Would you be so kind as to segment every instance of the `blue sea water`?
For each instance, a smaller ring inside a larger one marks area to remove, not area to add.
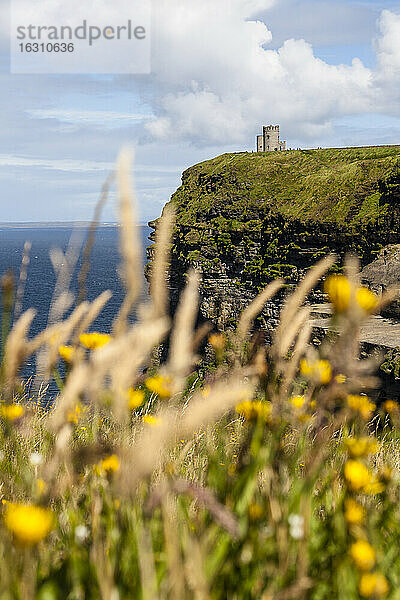
[[[36,315],[31,327],[30,336],[34,336],[46,327],[49,310],[56,279],[49,253],[52,248],[59,248],[65,252],[73,233],[70,227],[0,228],[0,277],[8,270],[12,270],[18,280],[24,244],[26,240],[31,242],[30,261],[22,309],[35,308]],[[121,305],[124,295],[124,289],[117,272],[121,261],[118,246],[118,227],[102,226],[98,228],[92,253],[90,270],[87,281],[87,299],[93,300],[106,289],[112,291],[112,297],[91,327],[92,331],[110,332],[112,323]],[[151,243],[148,239],[151,229],[146,226],[140,226],[140,234],[143,251],[143,266],[145,262],[145,249]],[[82,256],[80,255],[71,285],[72,291],[77,292],[77,277],[82,261]],[[24,371],[25,378],[30,375],[35,366],[31,362]],[[74,233],[85,241],[86,237],[85,232],[79,229]],[[143,299],[147,294],[147,285],[143,280]]]

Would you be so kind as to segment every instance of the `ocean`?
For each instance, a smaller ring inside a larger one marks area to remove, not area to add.
[[[26,240],[31,242],[30,261],[22,307],[23,311],[33,308],[37,311],[30,332],[30,337],[34,336],[46,327],[51,302],[56,281],[56,277],[49,255],[51,249],[59,248],[65,252],[74,230],[70,227],[0,227],[0,277],[7,271],[12,270],[18,280],[24,244]],[[99,226],[92,253],[90,270],[87,281],[87,299],[93,300],[106,289],[112,291],[112,297],[91,327],[92,331],[110,332],[113,320],[121,305],[125,291],[118,275],[118,268],[121,261],[118,246],[118,228],[111,226]],[[148,226],[139,226],[143,252],[143,267],[145,263],[145,251],[150,242],[148,238],[151,230]],[[72,291],[76,293],[78,288],[77,278],[82,262],[82,255],[80,254],[71,284]],[[31,360],[23,371],[24,380],[34,373],[34,364]],[[79,228],[73,234],[86,240],[86,231]],[[142,300],[147,296],[148,287],[143,277],[143,285]],[[55,392],[54,383],[50,387],[49,392]]]

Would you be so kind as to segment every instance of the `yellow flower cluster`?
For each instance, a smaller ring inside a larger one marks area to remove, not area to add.
[[[388,594],[389,590],[389,586],[387,580],[383,574],[379,573],[363,573],[360,579],[359,587],[359,591],[360,595],[364,598],[380,598],[384,597]]]
[[[216,352],[221,352],[224,350],[226,343],[226,339],[224,335],[222,334],[211,334],[208,339],[208,340],[210,344]]]
[[[386,596],[389,591],[389,586],[387,580],[384,575],[378,572],[369,572],[374,568],[376,561],[376,556],[374,548],[366,540],[360,539],[352,544],[350,548],[350,555],[357,569],[362,573],[359,582],[359,592],[361,597],[366,598],[381,598]]]
[[[153,427],[159,426],[161,423],[162,422],[160,418],[152,415],[146,415],[143,417],[143,421],[144,423]]]
[[[111,341],[111,336],[107,334],[95,332],[91,333],[81,334],[79,338],[81,345],[90,350],[95,350],[102,347]]]
[[[250,521],[256,521],[260,519],[264,516],[264,511],[263,507],[259,504],[255,502],[256,503],[251,503],[248,508],[248,513]]]
[[[253,421],[259,419],[266,420],[270,417],[271,413],[271,407],[270,403],[265,402],[261,401],[255,401],[247,400],[236,405],[235,409],[238,414],[242,416],[248,421]]]
[[[336,313],[343,313],[350,309],[352,292],[350,281],[343,275],[332,275],[325,280],[324,289]],[[360,287],[355,290],[354,297],[356,305],[366,313],[370,313],[377,307],[377,297],[368,288]]]
[[[5,511],[4,520],[6,526],[20,544],[30,546],[38,543],[48,535],[52,528],[54,520],[52,512],[47,509],[33,505],[14,503],[7,503]]]
[[[359,591],[361,596],[366,598],[373,597],[381,597],[386,595],[388,591],[388,585],[384,576],[378,573],[368,573],[374,568],[376,560],[375,550],[365,538],[366,534],[361,534],[360,528],[366,520],[366,509],[352,496],[345,498],[345,509],[344,514],[346,522],[351,526],[357,526],[349,531],[358,538],[350,547],[350,555],[356,567],[361,573],[359,584]],[[384,482],[371,472],[363,462],[353,459],[364,457],[371,453],[376,452],[378,448],[378,442],[373,438],[362,437],[345,439],[345,445],[349,454],[353,457],[344,464],[344,477],[349,490],[354,493],[375,494],[383,492],[385,488]]]
[[[107,457],[101,461],[93,467],[94,471],[97,475],[101,475],[109,473],[117,472],[120,468],[120,463],[118,457],[114,454]]]
[[[101,461],[100,465],[101,469],[105,472],[114,472],[118,471],[120,467],[120,463],[118,457],[114,454],[107,457]]]
[[[351,289],[349,280],[344,275],[332,275],[325,280],[324,287],[324,291],[327,295],[336,312],[341,313],[346,311],[350,305]]]
[[[348,407],[354,411],[359,413],[363,419],[368,420],[371,416],[376,407],[375,403],[372,403],[368,396],[354,395],[347,395],[347,401]]]
[[[48,488],[48,486],[46,482],[41,478],[38,478],[36,481],[36,490],[38,495],[41,495],[46,493]]]
[[[387,412],[390,414],[394,414],[399,412],[399,405],[396,401],[390,400],[388,400],[384,402],[383,406],[386,412]]]
[[[68,363],[72,363],[75,353],[75,349],[71,346],[60,346],[58,350],[60,356],[64,361]]]
[[[14,403],[14,404],[0,406],[0,416],[4,419],[10,421],[14,421],[22,417],[25,413],[25,409],[22,405]]]
[[[297,409],[301,409],[304,406],[305,402],[305,397],[301,395],[297,395],[299,396],[295,396],[291,397],[290,401],[293,406]]]
[[[145,397],[145,392],[142,390],[136,390],[132,388],[128,390],[128,405],[130,410],[134,410],[139,407],[144,403]]]
[[[300,362],[300,373],[304,376],[311,380],[318,385],[326,385],[331,381],[332,377],[332,369],[329,361],[325,360],[319,360],[309,361],[303,358]]]
[[[145,380],[145,384],[149,391],[156,394],[161,398],[166,399],[170,398],[171,394],[171,385],[172,381],[169,376],[156,375]]]
[[[77,425],[80,419],[83,415],[86,410],[86,406],[85,408],[80,402],[77,402],[73,409],[67,412],[67,421],[76,425]]]
[[[295,415],[299,421],[303,423],[307,423],[311,420],[312,416],[308,411],[310,408],[312,412],[316,407],[316,400],[307,401],[304,395],[295,395],[290,398],[290,404],[294,407],[295,411]]]
[[[344,374],[339,374],[335,376],[335,382],[339,384],[341,384],[345,383],[347,378],[346,377]]]
[[[363,437],[359,438],[349,438],[345,440],[344,444],[349,454],[353,458],[358,458],[366,456],[370,454],[376,454],[379,449],[379,445],[376,439],[371,437]]]
[[[348,498],[345,502],[345,518],[348,523],[352,525],[357,525],[361,524],[365,521],[366,513],[365,508],[360,504],[352,498]]]
[[[351,489],[356,492],[361,491],[370,481],[371,476],[370,472],[366,466],[362,463],[358,461],[352,460],[348,460],[345,464],[344,470],[344,474],[346,481]]]
[[[367,541],[363,540],[358,540],[352,544],[350,550],[350,554],[357,568],[362,571],[370,571],[374,567],[375,563],[375,550]]]
[[[384,491],[385,487],[384,483],[382,483],[376,475],[372,474],[366,466],[362,462],[355,460],[349,460],[345,463],[344,470],[344,477],[350,489],[355,492],[359,492],[373,495],[381,493]]]

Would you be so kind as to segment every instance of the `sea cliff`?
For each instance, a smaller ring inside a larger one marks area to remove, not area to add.
[[[173,310],[185,281],[185,274],[191,266],[202,272],[200,318],[212,321],[216,329],[223,330],[234,325],[240,312],[265,284],[277,277],[283,277],[288,287],[294,286],[311,265],[328,252],[334,252],[341,258],[348,252],[357,253],[363,266],[374,260],[381,249],[388,244],[399,243],[400,237],[400,146],[292,151],[272,153],[247,153],[225,154],[187,169],[182,176],[182,184],[171,199],[177,214],[171,257],[171,310]],[[260,316],[259,326],[268,329],[274,326],[281,298],[269,304]],[[316,292],[310,301],[321,301],[321,295]],[[148,251],[150,265],[153,250],[151,246]],[[154,229],[158,226],[155,221],[148,224]]]

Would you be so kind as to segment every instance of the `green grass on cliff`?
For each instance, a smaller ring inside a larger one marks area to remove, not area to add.
[[[400,146],[375,147],[288,151],[280,153],[247,153],[225,154],[191,167],[184,174],[183,183],[171,199],[178,209],[178,223],[191,225],[195,224],[207,226],[212,221],[224,230],[224,223],[218,221],[227,217],[231,227],[235,227],[235,217],[240,224],[259,218],[259,211],[261,207],[291,218],[307,221],[351,225],[355,226],[372,221],[387,212],[387,197],[400,194]]]

